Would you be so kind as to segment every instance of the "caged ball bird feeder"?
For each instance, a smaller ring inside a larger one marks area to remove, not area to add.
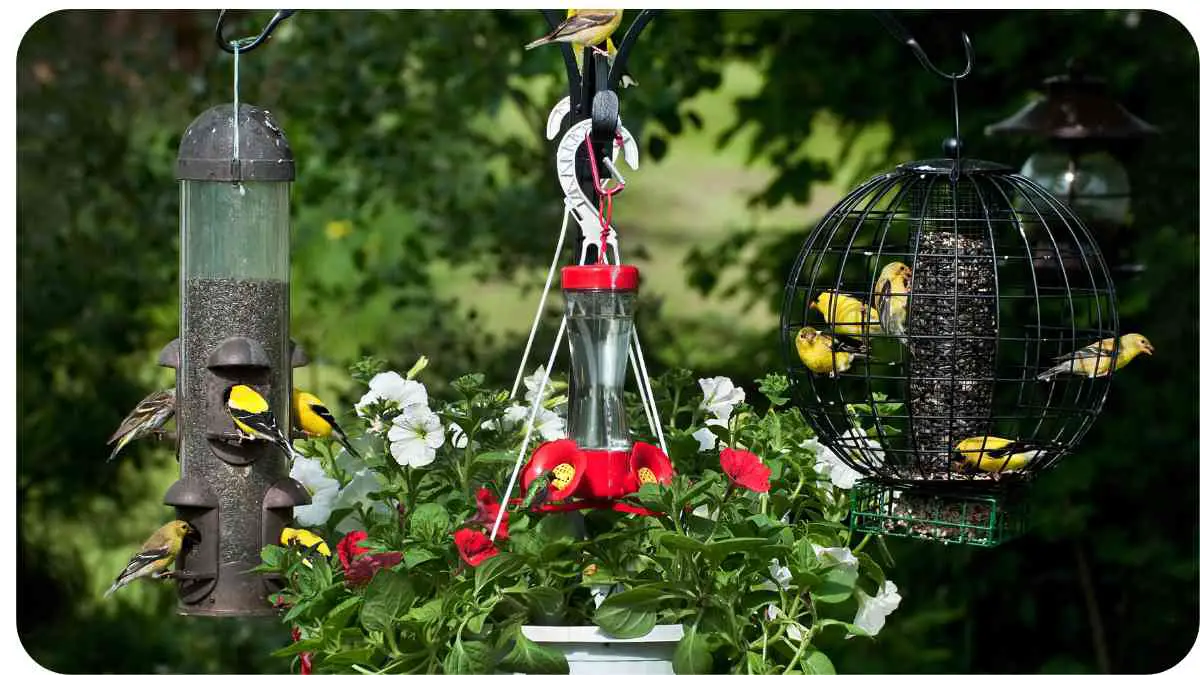
[[[911,162],[868,180],[835,205],[815,227],[794,262],[786,287],[780,329],[790,382],[802,413],[824,445],[863,477],[854,487],[851,525],[855,530],[988,546],[996,545],[1020,530],[1020,488],[1075,447],[1098,416],[1112,379],[1103,371],[1083,376],[1048,372],[1061,356],[1119,334],[1113,284],[1098,247],[1076,215],[1038,184],[1004,165],[959,158],[958,131],[945,145],[950,158]],[[848,356],[826,372],[811,369],[800,356],[806,340],[822,341]],[[1033,241],[1048,241],[1048,251],[1033,247]],[[909,43],[931,70],[915,42]]]

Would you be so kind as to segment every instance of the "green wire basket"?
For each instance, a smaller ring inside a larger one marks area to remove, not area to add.
[[[851,530],[857,532],[987,547],[993,547],[1022,534],[1025,523],[1024,500],[1018,490],[986,494],[970,494],[949,492],[943,487],[928,489],[900,486],[865,478],[856,483],[852,493],[851,514]]]

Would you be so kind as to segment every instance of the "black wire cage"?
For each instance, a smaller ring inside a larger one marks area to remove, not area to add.
[[[1064,356],[1095,342],[1119,337],[1113,282],[1097,245],[1079,219],[1050,193],[1006,166],[975,160],[943,159],[907,163],[863,183],[831,209],[810,234],[789,274],[781,318],[781,337],[795,400],[822,443],[879,489],[911,488],[924,494],[985,498],[1026,482],[1074,448],[1097,417],[1111,384],[1106,370],[1082,375],[1049,372]],[[850,361],[825,373],[809,369],[800,358],[802,328],[810,341],[814,330],[834,351],[833,359]],[[982,452],[1006,441],[1006,448]]]

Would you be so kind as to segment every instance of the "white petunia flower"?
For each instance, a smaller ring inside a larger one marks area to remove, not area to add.
[[[828,478],[833,485],[844,490],[852,488],[858,480],[862,479],[863,475],[845,462],[829,448],[813,438],[806,440],[800,444],[801,448],[812,450],[816,456],[814,469],[818,475]]]
[[[304,486],[311,498],[311,504],[294,507],[294,513],[296,522],[307,527],[324,526],[329,518],[339,493],[340,486],[337,480],[326,474],[319,460],[296,455],[289,475]]]
[[[382,485],[377,474],[365,466],[352,473],[352,478],[335,500],[334,509],[351,508],[362,504],[367,510],[382,515],[391,513],[391,507],[385,501],[370,499],[369,493],[381,491]],[[348,516],[341,520],[336,529],[341,533],[365,528],[365,524],[360,520],[356,511],[352,511]]]
[[[852,427],[844,432],[841,436],[843,446],[850,448],[851,455],[868,466],[875,467],[883,465],[885,459],[881,444],[876,440],[868,437],[867,433],[860,427]]]
[[[809,629],[806,627],[792,622],[785,630],[787,636],[792,639],[798,641],[802,640]],[[766,618],[770,621],[776,621],[782,614],[781,610],[774,604],[769,604],[766,610]]]
[[[561,439],[566,437],[564,421],[560,416],[548,409],[541,408],[533,420],[533,429],[535,434],[545,441],[552,441]],[[523,425],[529,414],[530,408],[519,404],[512,404],[505,412],[503,420],[506,427],[517,427],[524,429]]]
[[[699,451],[706,452],[715,448],[718,444],[718,437],[710,430],[706,427],[702,427],[692,434],[692,437],[699,442]]]
[[[714,378],[700,378],[698,382],[703,392],[703,398],[700,404],[701,409],[715,416],[715,419],[706,420],[705,424],[727,427],[730,414],[734,406],[745,401],[745,391],[740,387],[735,387],[729,377],[722,376]]]
[[[542,386],[542,382],[546,381],[545,390],[543,393],[543,403],[548,399],[555,385],[553,381],[548,379],[548,375],[544,365],[539,365],[537,369],[530,375],[522,379],[526,389],[525,398],[526,402],[531,404],[538,393],[538,388]]]
[[[831,565],[853,569],[857,569],[858,565],[858,560],[850,549],[843,547],[825,547],[815,544],[812,544],[813,551],[819,562],[825,565]]]
[[[772,581],[768,582],[768,585],[777,590],[785,590],[790,588],[793,576],[788,567],[780,564],[777,558],[773,558],[769,564],[769,571]]]
[[[898,607],[902,599],[894,582],[887,580],[875,596],[869,596],[859,588],[855,592],[859,605],[853,624],[872,636],[876,636],[884,626],[886,618]]]
[[[424,405],[417,405],[409,408],[400,416],[395,419],[388,433],[391,454],[399,465],[418,467],[426,466],[434,461],[436,450],[442,446],[445,440],[445,433],[439,417]]]
[[[399,410],[404,411],[413,406],[428,406],[428,396],[424,385],[419,382],[407,379],[392,370],[375,375],[369,382],[369,389],[355,406],[355,410],[360,417],[364,417],[366,408],[370,405],[381,401],[393,403]]]

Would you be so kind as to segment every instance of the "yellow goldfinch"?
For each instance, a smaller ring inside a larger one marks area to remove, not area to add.
[[[107,442],[110,446],[114,442],[118,443],[107,460],[111,461],[129,443],[155,432],[175,415],[175,388],[170,388],[155,392],[142,399],[126,417]]]
[[[168,568],[172,565],[182,546],[184,538],[195,530],[183,520],[173,520],[160,528],[144,542],[139,552],[135,554],[104,595],[106,597],[135,580],[143,577],[158,578],[170,575]]]
[[[294,452],[289,439],[280,431],[267,401],[254,389],[246,385],[233,385],[226,393],[227,409],[235,424],[241,433],[249,438],[266,440],[280,445],[291,459]]]
[[[610,62],[614,61],[617,51],[617,49],[611,37],[606,38],[605,50]],[[637,82],[627,71],[621,74],[620,84],[626,88],[633,86],[637,86]],[[572,44],[577,64],[582,68],[583,46],[579,44]],[[581,10],[573,9],[567,9],[567,17],[569,18],[577,14]]]
[[[292,400],[294,412],[298,426],[308,436],[323,438],[333,436],[354,456],[359,456],[357,451],[351,446],[346,435],[337,423],[333,415],[323,403],[315,395],[294,388]]]
[[[280,543],[285,546],[297,545],[309,551],[315,550],[326,557],[331,557],[331,550],[328,545],[321,537],[306,529],[284,527],[281,532]],[[305,559],[302,563],[311,568],[312,563]]]
[[[835,345],[834,337],[822,333],[806,325],[798,333],[795,339],[795,345],[800,359],[808,369],[815,373],[828,375],[833,378],[835,366],[837,373],[844,372],[850,368],[856,357],[866,357],[863,353],[856,351],[845,351],[844,345]]]
[[[882,327],[887,334],[902,337],[905,333],[905,325],[907,314],[907,305],[913,271],[906,264],[897,261],[887,264],[881,271],[874,287],[874,303],[878,313]]]
[[[560,42],[566,42],[576,45],[594,48],[608,39],[621,22],[623,10],[581,9],[568,17],[547,35],[525,45],[526,51],[545,44]]]
[[[1041,451],[1029,443],[1014,441],[994,436],[981,436],[964,439],[955,448],[955,465],[960,471],[971,468],[991,473],[1007,472],[1022,469],[1038,456]]]
[[[1141,353],[1152,355],[1155,349],[1145,337],[1137,333],[1131,333],[1121,336],[1114,363],[1114,339],[1110,338],[1093,343],[1082,349],[1056,358],[1059,362],[1056,366],[1037,375],[1039,380],[1049,380],[1058,374],[1067,373],[1085,376],[1089,378],[1104,377],[1123,367]]]
[[[821,313],[826,322],[832,326],[834,333],[862,339],[864,322],[868,333],[875,334],[881,332],[878,313],[854,297],[847,294],[824,291],[809,305]]]

